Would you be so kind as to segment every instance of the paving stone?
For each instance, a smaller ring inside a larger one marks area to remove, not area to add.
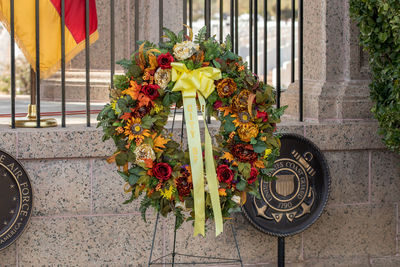
[[[7,153],[15,157],[16,157],[17,153],[16,146],[16,140],[17,132],[15,131],[11,131],[8,129],[4,129],[3,126],[0,126],[0,150],[2,150]]]
[[[400,266],[400,257],[398,256],[396,257],[389,257],[375,258],[371,258],[371,266],[374,267],[383,267],[381,266],[388,267],[396,267]]]
[[[16,246],[17,245],[13,244],[12,245],[0,251],[0,267],[7,267],[16,266]]]

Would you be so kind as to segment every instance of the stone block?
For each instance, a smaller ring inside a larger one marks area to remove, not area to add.
[[[389,257],[375,258],[371,258],[370,262],[372,267],[383,267],[381,266],[388,267],[396,267],[400,266],[400,257],[398,256],[394,257]]]
[[[228,222],[224,224],[224,231],[220,236],[215,237],[214,221],[207,222],[206,237],[197,236],[193,238],[193,228],[191,223],[184,223],[181,229],[178,229],[176,247],[178,253],[224,258],[237,259],[238,256],[231,228],[231,223],[234,224],[237,239],[243,263],[252,265],[254,264],[274,262],[277,257],[277,238],[262,233],[255,229],[241,214],[237,214],[232,222]],[[286,237],[286,259],[289,261],[296,261],[300,258],[301,250],[301,234],[293,237]],[[173,216],[169,216],[165,221],[167,231],[166,234],[166,252],[172,251],[173,237],[173,229],[174,221]],[[180,258],[182,261],[184,258]]]
[[[385,147],[377,133],[378,126],[376,122],[355,122],[335,123],[326,123],[318,124],[310,123],[306,125],[306,137],[312,140],[322,150],[351,150],[374,149],[381,149]]]
[[[363,257],[349,258],[337,257],[339,258],[323,259],[312,259],[305,261],[303,266],[306,267],[358,267],[364,267],[369,266],[369,261],[368,257]]]
[[[372,202],[396,202],[400,201],[400,156],[397,154],[385,151],[372,151],[371,174],[371,181],[372,187],[371,192]]]
[[[0,251],[0,267],[7,267],[16,266],[16,246],[17,245],[13,244],[12,245]]]
[[[396,230],[395,205],[378,205],[351,205],[329,206],[318,221],[310,228],[303,233],[304,249],[304,259],[346,257],[346,258],[380,255],[395,255],[396,251]]]
[[[90,175],[91,169],[91,165],[89,160],[84,160],[70,159],[68,160],[27,160],[22,162],[31,179],[33,191],[33,216],[46,216],[57,215],[80,214],[89,214],[91,203],[91,179]]]
[[[324,154],[328,162],[331,176],[331,188],[329,204],[340,204],[363,203],[368,202],[369,192],[369,181],[368,177],[369,159],[369,153],[366,151],[343,151],[339,152],[325,152]]]
[[[131,194],[124,194],[124,187],[125,183],[123,179],[117,172],[117,166],[114,164],[108,164],[105,159],[93,159],[93,212],[96,214],[125,213],[138,212],[140,204],[140,200],[134,200],[132,203],[124,205],[123,202],[130,198]]]
[[[153,227],[153,223],[144,223],[137,215],[130,215],[126,216],[73,217],[38,219],[33,219],[29,230],[22,236],[18,242],[18,261],[21,266],[39,266],[53,264],[64,266],[103,266],[107,265],[118,266],[147,266],[148,257],[150,252]],[[158,236],[156,245],[162,242],[162,236]],[[162,251],[155,251],[155,257],[161,256]]]
[[[0,149],[7,153],[15,157],[17,156],[16,142],[18,133],[19,132],[7,130],[2,127],[0,127]]]
[[[104,157],[112,155],[114,148],[112,141],[102,142],[102,131],[93,127],[89,128],[84,126],[73,126],[66,128],[31,129],[19,129],[19,135],[24,137],[18,138],[18,142],[19,158],[26,159],[64,158],[75,157],[73,158],[86,157]]]

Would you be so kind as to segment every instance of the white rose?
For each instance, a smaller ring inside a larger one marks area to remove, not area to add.
[[[184,60],[192,56],[195,52],[199,50],[199,45],[194,43],[191,41],[183,41],[185,42],[178,43],[174,45],[173,51],[175,58],[180,61],[183,60]]]
[[[236,195],[235,195],[230,199],[239,205],[241,204],[241,197]]]

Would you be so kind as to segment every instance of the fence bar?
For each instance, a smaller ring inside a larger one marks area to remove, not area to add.
[[[135,0],[135,17],[134,21],[135,25],[134,24],[135,33],[134,31],[135,43],[135,51],[138,50],[138,43],[137,43],[139,39],[139,0]]]
[[[187,25],[188,24],[187,17],[187,12],[188,14],[187,7],[187,0],[183,0],[183,24]],[[187,30],[185,26],[184,25],[183,29],[185,32],[186,34]]]
[[[235,13],[235,53],[238,54],[239,40],[238,25],[239,7],[238,0],[235,0],[235,9],[234,7]]]
[[[110,50],[111,56],[110,54],[111,67],[110,65],[111,73],[110,81],[111,83],[111,88],[114,88],[113,78],[115,71],[115,5],[114,0],[110,0],[110,27]]]
[[[10,27],[11,41],[10,45],[11,51],[11,81],[11,126],[14,130],[15,126],[15,99],[16,95],[15,76],[15,37],[14,28],[15,30],[14,23],[14,0],[10,0]]]
[[[299,107],[300,121],[304,121],[303,114],[303,58],[303,28],[304,24],[303,18],[304,20],[303,7],[303,0],[299,0],[299,33],[298,31],[299,39],[299,89]]]
[[[254,67],[253,72],[257,74],[258,74],[258,0],[254,0]]]
[[[222,44],[223,40],[223,26],[224,28],[223,21],[223,0],[220,0],[219,5],[219,31],[220,41]]]
[[[35,3],[35,28],[36,34],[35,32],[36,42],[36,123],[37,121],[36,127],[38,128],[42,127],[40,125],[40,45],[39,18],[40,14],[39,13],[39,1],[41,0],[36,0]]]
[[[159,39],[160,43],[162,41],[163,29],[163,0],[159,0]]]
[[[205,23],[207,31],[206,32],[206,37],[210,37],[211,33],[211,0],[205,0],[204,3],[204,5]]]
[[[249,66],[251,71],[253,71],[253,0],[249,0],[249,51],[250,63],[249,61],[250,66]]]
[[[86,108],[87,126],[89,127],[91,126],[90,117],[90,26],[89,28],[90,22],[90,9],[89,0],[86,0],[85,13],[85,34],[86,42],[85,40],[86,71]]]
[[[292,9],[291,28],[291,83],[294,83],[295,79],[295,25],[296,13],[295,8],[296,8],[295,4],[295,0],[292,0]]]
[[[281,0],[277,0],[277,8],[276,13],[277,13],[276,34],[276,49],[277,53],[276,58],[276,81],[277,101],[277,105],[278,109],[280,107],[281,87],[281,71],[280,67],[281,55]]]
[[[232,52],[234,52],[235,42],[234,21],[234,0],[230,0],[230,35],[232,43]]]
[[[264,83],[267,83],[267,79],[268,71],[267,73],[268,64],[267,59],[268,61],[268,55],[267,57],[268,52],[267,48],[268,48],[267,42],[268,38],[267,37],[268,32],[267,28],[268,22],[267,14],[268,16],[267,7],[267,0],[264,0],[264,60],[263,58],[264,64]]]
[[[61,104],[62,120],[61,124],[62,127],[66,127],[66,109],[65,88],[65,0],[61,0]]]
[[[193,22],[193,0],[189,0],[189,25],[192,29],[193,24],[192,26]]]

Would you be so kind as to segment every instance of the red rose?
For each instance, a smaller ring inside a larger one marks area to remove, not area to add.
[[[251,184],[255,182],[257,180],[259,173],[258,169],[257,169],[253,167],[252,166],[250,174],[250,178],[248,179],[248,183]]]
[[[153,100],[159,97],[160,93],[159,95],[158,89],[160,88],[158,85],[154,84],[150,84],[148,85],[144,85],[141,90],[142,93],[147,96],[152,100]]]
[[[172,69],[171,64],[174,60],[173,56],[168,52],[169,53],[159,55],[157,58],[158,65],[163,69]]]
[[[214,106],[213,104],[214,109],[217,109],[223,106],[221,105],[223,104],[221,100],[217,100],[214,104]]]
[[[167,180],[171,177],[172,169],[170,165],[166,163],[157,163],[153,168],[153,173],[156,178],[162,181],[166,181]]]
[[[234,173],[233,172],[229,167],[228,165],[219,165],[217,169],[217,173],[218,179],[220,182],[229,183],[231,183],[234,177]]]
[[[257,118],[261,118],[263,122],[267,122],[268,120],[268,116],[267,112],[265,112],[257,111]]]

